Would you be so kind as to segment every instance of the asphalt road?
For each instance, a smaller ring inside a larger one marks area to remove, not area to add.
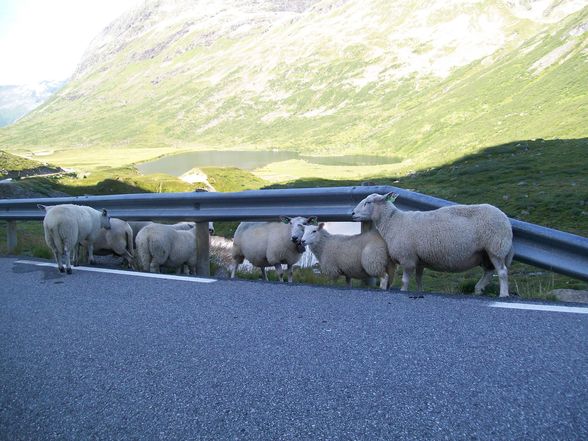
[[[15,258],[0,258],[0,440],[156,440],[411,440],[440,439],[463,440],[588,440],[588,314],[494,308],[491,300],[425,294],[423,298],[411,298],[405,294],[241,281],[193,282],[78,271],[71,276],[61,275],[53,268],[17,263]]]

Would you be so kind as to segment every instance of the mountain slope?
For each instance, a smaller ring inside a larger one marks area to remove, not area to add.
[[[21,152],[26,150],[101,147],[226,147],[243,146],[290,149],[325,153],[364,152],[393,155],[404,158],[398,169],[422,168],[447,162],[485,147],[519,139],[550,138],[580,138],[588,133],[588,9],[584,0],[497,1],[433,0],[422,6],[422,2],[394,0],[299,0],[225,0],[221,1],[151,0],[117,20],[92,43],[71,82],[52,99],[13,126],[0,131],[0,147]]]

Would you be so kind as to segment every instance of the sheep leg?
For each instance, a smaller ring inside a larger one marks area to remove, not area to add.
[[[288,264],[287,266],[288,278],[288,282],[291,283],[293,282],[293,265]]]
[[[352,281],[351,277],[350,277],[346,275],[345,276],[345,280],[348,287],[349,288],[353,287],[352,286]]]
[[[401,290],[402,291],[408,291],[409,289],[409,284],[410,278],[415,269],[415,267],[411,265],[403,265],[402,285]]]
[[[422,279],[424,268],[422,265],[417,265],[416,268],[416,272],[415,277],[416,279],[417,291],[422,292]]]
[[[268,277],[266,272],[265,267],[261,267],[260,270],[261,268],[261,273],[263,280],[268,281]]]
[[[56,260],[58,264],[58,269],[61,273],[65,272],[65,269],[63,263],[63,256],[60,254],[56,254],[54,251],[54,255]]]
[[[278,275],[279,281],[282,282],[283,282],[283,275],[284,273],[282,265],[282,264],[277,263],[279,264],[275,264],[274,266]]]
[[[63,273],[65,271],[62,260],[62,255],[56,249],[52,249],[52,250],[59,272]]]
[[[149,271],[152,273],[160,273],[160,267],[158,263],[155,259],[152,259],[150,263],[149,264]]]
[[[82,245],[79,243],[73,247],[73,250],[71,256],[71,260],[73,264],[73,266],[79,266],[80,262],[80,257],[82,254]]]
[[[393,262],[389,262],[387,266],[387,285],[385,289],[390,289],[394,281],[396,269],[397,267],[396,263]]]
[[[484,290],[490,281],[494,273],[494,269],[484,269],[484,273],[482,277],[480,279],[475,286],[475,290],[474,294],[477,295],[481,295]]]
[[[508,282],[508,270],[503,259],[497,257],[489,254],[489,256],[498,274],[499,279],[500,283],[500,292],[499,297],[509,297]]]
[[[137,270],[138,268],[134,257],[129,251],[125,250],[124,257],[127,263],[128,267],[128,268],[132,268],[133,270]]]
[[[68,245],[64,246],[64,255],[65,259],[66,273],[68,274],[72,274],[71,262],[70,255],[70,250],[68,246],[66,246]],[[75,252],[74,254],[74,259],[75,257]],[[75,249],[75,245],[73,248]]]
[[[87,246],[88,250],[88,254],[89,262],[91,265],[95,265],[96,263],[94,258],[93,251],[94,248],[93,243],[89,242]]]
[[[57,264],[58,271],[62,273],[66,271],[65,270],[63,264],[63,258],[62,254],[60,250],[63,245],[58,246],[55,242],[51,237],[46,235],[46,240],[49,245],[50,243],[50,247],[53,253],[55,260]]]
[[[233,279],[235,278],[237,268],[239,264],[235,261],[234,261],[231,266],[231,271],[230,278]]]
[[[390,275],[386,274],[382,277],[380,277],[380,289],[385,290],[387,290],[389,286],[389,276]]]

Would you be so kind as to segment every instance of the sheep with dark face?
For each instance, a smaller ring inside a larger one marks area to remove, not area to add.
[[[304,225],[317,218],[295,217],[281,217],[282,222],[242,222],[238,227],[234,235],[232,252],[233,262],[231,270],[231,278],[235,277],[237,266],[246,259],[254,266],[260,267],[264,280],[268,280],[265,267],[274,266],[278,274],[279,280],[283,281],[283,272],[282,264],[287,264],[288,282],[293,282],[293,265],[298,262],[305,249],[300,242],[304,232]]]
[[[51,248],[60,272],[72,273],[71,261],[78,262],[77,248],[80,243],[86,243],[90,263],[95,263],[93,254],[94,242],[98,236],[101,228],[110,229],[110,220],[106,210],[99,211],[87,206],[64,204],[52,206],[46,206],[39,204],[38,207],[46,212],[43,222],[46,243]]]
[[[403,267],[402,290],[407,291],[411,274],[416,271],[417,290],[422,290],[422,276],[424,268],[447,272],[461,272],[481,265],[485,272],[475,287],[475,293],[480,294],[490,281],[495,269],[498,274],[500,282],[500,297],[508,297],[508,269],[514,256],[512,227],[506,215],[496,207],[487,204],[473,205],[452,205],[429,211],[401,211],[393,203],[398,195],[393,192],[385,195],[373,194],[369,195],[356,206],[352,213],[353,221],[373,221],[376,228],[386,242],[389,255],[393,261]]]

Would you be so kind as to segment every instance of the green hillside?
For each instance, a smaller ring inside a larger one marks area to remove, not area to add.
[[[53,163],[73,167],[123,166],[179,150],[222,148],[286,149],[320,154],[367,153],[400,157],[400,163],[373,171],[377,173],[402,174],[445,164],[488,147],[522,139],[577,139],[588,136],[588,8],[572,1],[533,2],[488,0],[473,4],[464,0],[423,2],[394,0],[250,1],[225,0],[216,2],[184,1],[147,1],[112,24],[92,43],[71,82],[41,107],[11,127],[0,130],[0,148],[24,155],[43,151]]]

